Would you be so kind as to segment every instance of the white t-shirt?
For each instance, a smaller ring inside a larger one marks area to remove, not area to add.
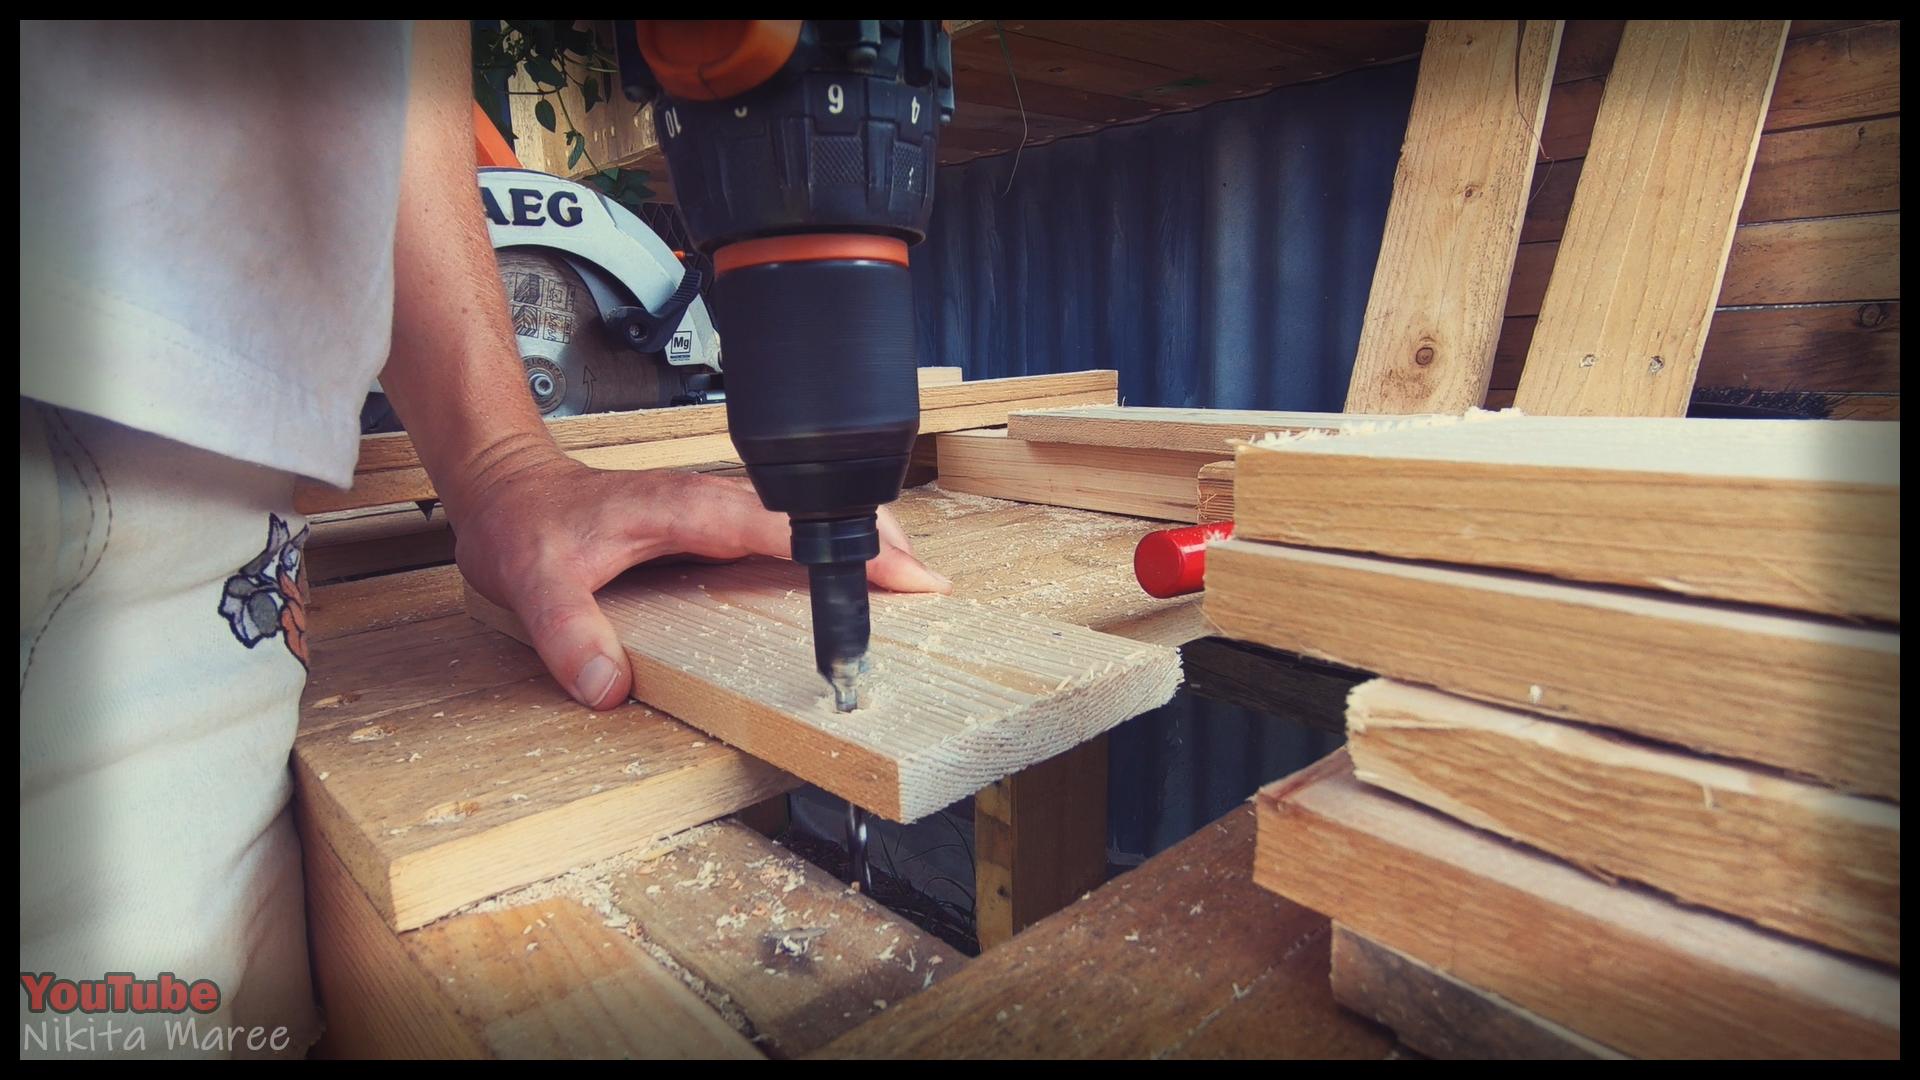
[[[405,122],[411,30],[409,23],[27,23],[21,25],[21,395],[95,415],[234,458],[347,486],[356,460],[359,408],[389,349],[393,295],[393,247]]]

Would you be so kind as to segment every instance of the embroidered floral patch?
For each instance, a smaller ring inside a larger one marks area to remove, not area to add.
[[[304,666],[308,664],[306,633],[306,581],[302,572],[303,548],[310,531],[306,528],[293,537],[288,524],[276,515],[269,515],[269,535],[265,549],[225,581],[219,609],[236,638],[250,649],[267,638],[282,635],[291,654]]]

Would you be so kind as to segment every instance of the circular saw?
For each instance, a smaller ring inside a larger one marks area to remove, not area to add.
[[[532,170],[500,167],[478,169],[481,195],[530,394],[545,418],[723,401],[720,342],[701,294],[702,278],[631,211],[584,185]],[[376,383],[362,418],[363,432],[400,430]]]

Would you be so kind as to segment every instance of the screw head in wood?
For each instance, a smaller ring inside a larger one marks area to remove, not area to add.
[[[1651,374],[1657,374],[1664,368],[1664,360],[1659,355],[1651,358],[1648,369]]]

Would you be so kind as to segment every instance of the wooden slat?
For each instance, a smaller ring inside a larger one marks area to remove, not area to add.
[[[1646,1057],[1893,1057],[1899,1054],[1899,979],[1879,969],[1638,891],[1610,886],[1549,858],[1529,852],[1358,783],[1342,753],[1260,792],[1256,881],[1426,965],[1623,1052]]]
[[[1900,620],[1899,429],[1893,426],[1842,421],[1559,418],[1502,415],[1475,422],[1439,422],[1351,432],[1338,439],[1303,439],[1241,448],[1235,469],[1238,537],[1476,566],[1489,566],[1835,615]]]
[[[1714,314],[1695,387],[1742,387],[1781,391],[1898,393],[1900,386],[1900,305],[1896,302],[1855,303],[1720,309]],[[1492,389],[1516,388],[1536,321],[1533,316],[1506,319],[1496,357]]]
[[[1247,879],[1253,848],[1253,813],[1240,805],[1223,818],[1020,935],[1013,944],[982,955],[957,976],[841,1037],[818,1056],[835,1058],[1381,1058],[1393,1050],[1392,1038],[1333,1004],[1327,975],[1329,926],[1325,919],[1257,888]]]
[[[1233,520],[1234,463],[1230,461],[1220,461],[1203,466],[1198,475],[1198,499],[1196,522],[1203,523]]]
[[[459,614],[462,610],[461,576],[457,568],[451,565],[385,575],[360,581],[314,587],[307,608],[309,642],[316,644],[371,630]]]
[[[774,1057],[796,1057],[815,1050],[862,1023],[961,973],[967,961],[954,949],[787,850],[728,820],[696,831],[666,853],[615,875],[606,888],[615,912],[609,922],[626,922],[652,946],[665,951],[689,974],[740,1014],[759,1048]]]
[[[1348,700],[1348,746],[1358,777],[1478,827],[1518,840],[1583,867],[1650,885],[1683,901],[1753,920],[1763,926],[1898,967],[1900,954],[1900,812],[1897,805],[1851,796],[1765,772],[1593,733],[1585,729],[1383,679],[1356,688]]]
[[[315,981],[328,1018],[328,1031],[314,1056],[365,1058],[758,1058],[753,1046],[632,939],[568,896],[459,915],[422,930],[396,935],[387,928],[324,839],[309,831],[303,837]]]
[[[1846,122],[1764,135],[1760,140],[1746,195],[1737,218],[1742,224],[1898,210],[1900,206],[1899,117]],[[1520,239],[1524,243],[1561,239],[1585,159],[1541,163],[1536,169]]]
[[[519,644],[483,628],[461,614],[419,620],[374,633],[356,633],[316,644],[312,649],[308,680],[302,696],[299,729],[302,734],[343,725],[363,726],[387,714],[528,679],[545,671],[537,656]]]
[[[1175,521],[1195,520],[1195,479],[1201,467],[1218,459],[1219,453],[1037,443],[1009,437],[1005,431],[963,431],[939,436],[940,486],[950,491]]]
[[[1716,303],[1722,306],[1899,300],[1899,213],[1865,215],[1746,225],[1735,230],[1733,245]],[[1558,243],[1521,244],[1506,310],[1508,316],[1539,314],[1559,247]]]
[[[311,534],[306,547],[304,567],[310,582],[323,584],[355,577],[434,566],[452,562],[455,542],[443,507],[434,505],[429,516],[412,503],[394,507],[374,508],[377,512],[348,511],[346,518],[323,514],[310,521]]]
[[[795,786],[796,781],[773,768],[638,704],[597,713],[575,703],[543,672],[516,682],[385,714],[364,724],[343,724],[301,734],[292,754],[306,811],[395,929],[417,927],[461,906],[731,813]]]
[[[1486,389],[1561,27],[1558,21],[1525,22],[1435,22],[1430,26],[1345,410],[1351,413],[1459,412],[1480,402]]]
[[[1764,123],[1764,131],[1773,131],[1893,115],[1900,113],[1900,22],[1882,20],[1791,40],[1783,53],[1776,85]],[[1555,86],[1549,103],[1540,145],[1543,159],[1572,159],[1586,154],[1606,78],[1588,78]]]
[[[1230,636],[1541,714],[1604,726],[1712,753],[1794,771],[1851,791],[1899,798],[1899,636],[1894,632],[1594,586],[1576,586],[1490,571],[1464,570],[1234,540],[1208,546],[1207,616]]]
[[[559,446],[577,460],[599,468],[642,469],[690,466],[732,458],[735,452],[726,431],[724,405],[710,405],[569,417],[547,423]],[[1005,423],[1010,411],[1116,403],[1117,372],[1086,371],[961,383],[948,383],[943,375],[921,389],[921,432],[949,431]],[[296,507],[306,513],[429,499],[436,494],[409,438],[403,434],[364,436],[353,489],[344,491],[304,481],[296,491]]]
[[[1007,437],[1028,442],[1133,448],[1213,454],[1220,458],[1231,454],[1233,443],[1272,433],[1311,431],[1335,432],[1382,418],[1331,413],[1246,410],[1090,406],[1078,408],[1015,412],[1009,417]]]
[[[750,560],[719,568],[635,570],[600,592],[599,600],[634,664],[634,695],[719,738],[891,820],[911,822],[1029,765],[1048,759],[1169,698],[1178,680],[1177,654],[1167,648],[1136,643],[1060,623],[998,612],[936,596],[873,595],[871,669],[861,682],[862,707],[851,714],[837,714],[814,662],[805,568],[769,560]],[[469,613],[524,640],[517,619],[468,591]]]
[[[1622,1055],[1498,997],[1470,986],[1336,923],[1333,928],[1332,975],[1334,995],[1342,1004],[1393,1029],[1401,1041],[1429,1057],[1453,1060],[1570,1060],[1619,1059]]]
[[[1545,297],[1515,402],[1523,411],[1543,415],[1684,415],[1747,185],[1787,29],[1785,21],[1630,22],[1607,85],[1590,150]]]

